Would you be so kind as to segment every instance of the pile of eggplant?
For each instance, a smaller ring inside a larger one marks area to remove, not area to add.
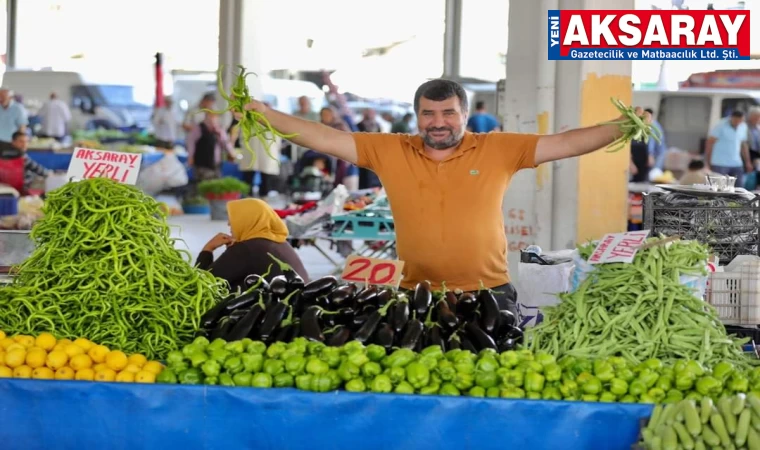
[[[381,345],[387,349],[406,348],[418,351],[430,345],[439,345],[445,350],[461,348],[476,352],[486,348],[502,351],[513,349],[522,342],[523,334],[514,315],[509,310],[500,310],[497,301],[489,290],[481,290],[476,293],[462,293],[450,291],[433,292],[427,282],[419,283],[413,291],[401,291],[375,286],[361,288],[353,283],[345,284],[330,275],[306,284],[293,270],[268,281],[257,275],[251,275],[244,280],[247,290],[243,294],[230,296],[205,313],[201,320],[201,334],[212,340],[216,338],[232,341],[248,338],[265,342],[288,342],[300,336],[332,346],[340,346],[351,340]]]

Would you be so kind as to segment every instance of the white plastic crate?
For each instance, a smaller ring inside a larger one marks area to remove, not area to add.
[[[710,275],[705,297],[707,302],[715,307],[722,322],[728,325],[760,325],[760,260],[756,257],[749,257],[753,259],[742,261],[736,261],[737,265],[732,264],[726,267],[726,271],[712,273]]]

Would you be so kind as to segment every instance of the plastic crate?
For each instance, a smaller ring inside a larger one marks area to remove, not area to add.
[[[752,326],[760,325],[760,260],[754,260],[744,262],[730,270],[710,274],[704,300],[716,308],[720,319],[724,324]]]
[[[26,230],[0,230],[0,267],[10,267],[24,262],[31,254],[35,247],[34,242],[29,238],[30,231]]]
[[[389,211],[368,208],[366,209],[332,217],[333,225],[331,237],[338,239],[349,239],[369,240],[390,241],[395,240],[395,228],[394,223]]]

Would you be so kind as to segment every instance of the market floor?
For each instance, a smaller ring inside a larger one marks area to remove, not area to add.
[[[226,221],[211,221],[208,216],[194,215],[172,216],[167,220],[172,228],[172,236],[185,242],[178,242],[177,246],[188,250],[191,254],[194,262],[203,247],[215,234],[220,232],[229,233],[229,228]],[[311,279],[334,273],[335,267],[313,247],[306,246],[296,249]],[[340,262],[344,260],[339,254],[328,249],[329,245],[325,244],[324,248],[335,261]],[[216,258],[222,253],[224,249],[219,249],[215,254]]]

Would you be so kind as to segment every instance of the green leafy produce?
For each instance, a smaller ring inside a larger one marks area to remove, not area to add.
[[[637,115],[633,107],[627,106],[618,99],[611,98],[612,102],[619,111],[623,117],[621,120],[603,123],[606,125],[618,125],[623,135],[608,146],[611,149],[607,152],[616,152],[620,150],[633,140],[648,142],[650,138],[654,138],[659,143],[662,137],[659,129],[649,124],[645,123],[643,119]]]
[[[214,195],[219,195],[233,193],[239,193],[243,195],[250,193],[251,187],[246,183],[234,177],[226,177],[218,179],[201,181],[198,185],[198,193],[203,196]]]
[[[95,178],[67,184],[49,193],[44,206],[44,216],[30,232],[37,248],[19,268],[13,284],[0,290],[0,328],[14,333],[35,334],[45,331],[67,338],[87,337],[102,344],[131,353],[142,353],[151,358],[165,355],[179,344],[191,341],[200,324],[201,315],[227,293],[224,282],[191,266],[189,252],[176,249],[169,228],[157,202],[136,188],[103,178]]]
[[[678,241],[663,243],[657,238],[649,238],[647,242],[660,244],[638,251],[632,264],[617,263],[599,264],[575,292],[560,295],[562,300],[558,305],[545,309],[543,322],[525,334],[533,351],[543,350],[558,357],[564,355],[601,358],[618,355],[634,362],[640,362],[653,358],[669,361],[681,358],[692,359],[710,366],[724,360],[742,366],[750,365],[750,361],[741,350],[741,345],[747,341],[729,337],[714,308],[695,296],[691,288],[682,284],[679,278],[683,275],[703,275],[708,254],[707,248],[695,241]],[[588,259],[596,246],[589,244],[579,247],[582,258]]]

